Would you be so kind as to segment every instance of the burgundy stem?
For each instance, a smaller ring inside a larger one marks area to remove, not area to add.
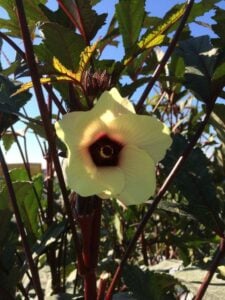
[[[17,45],[17,44],[4,33],[0,31],[0,37],[8,43],[21,57],[22,59],[26,59],[25,54]]]
[[[64,201],[68,217],[71,227],[74,242],[77,252],[78,261],[79,265],[79,269],[84,268],[80,245],[76,230],[75,224],[72,213],[68,197],[68,191],[67,191],[63,175],[56,148],[55,135],[54,128],[51,123],[48,116],[49,116],[48,111],[43,94],[35,58],[29,30],[28,27],[23,4],[23,0],[15,0],[19,22],[23,38],[26,55],[27,62],[30,69],[30,72],[36,97],[44,127],[47,139],[49,143],[49,147],[53,160],[59,183]]]
[[[0,37],[6,41],[21,57],[22,59],[26,60],[26,56],[24,52],[18,47],[16,43],[5,34],[4,33],[0,31]],[[55,104],[61,113],[64,114],[66,113],[66,111],[63,107],[59,100],[55,94],[51,89],[50,91],[50,86],[47,84],[44,85],[44,86],[47,92],[51,94],[52,98],[53,99]]]
[[[36,266],[32,257],[32,253],[28,242],[24,227],[20,214],[18,206],[16,197],[11,179],[9,174],[8,169],[1,147],[0,148],[0,159],[1,165],[5,179],[9,194],[9,197],[12,205],[16,220],[17,227],[19,232],[21,236],[21,240],[24,248],[26,259],[28,263],[32,275],[32,279],[37,296],[39,300],[40,300],[44,299],[43,294],[41,287],[37,266]]]
[[[96,282],[96,276],[95,271],[91,271],[87,273],[86,273],[84,277],[84,299],[87,300],[95,300],[97,299]]]
[[[34,194],[38,203],[38,204],[41,214],[42,219],[44,219],[44,212],[40,202],[40,198],[39,197],[36,189],[33,183],[30,167],[29,163],[28,162],[25,158],[23,151],[18,139],[15,131],[12,125],[11,127],[12,133],[14,137],[16,143],[22,159],[23,163],[29,179],[32,183],[32,188],[34,192]],[[41,218],[39,217],[40,222],[41,222]]]
[[[96,271],[97,266],[99,249],[100,233],[101,219],[102,207],[102,200],[96,196],[86,199],[86,204],[89,203],[88,207],[84,206],[85,207],[77,206],[77,220],[79,224],[81,229],[82,239],[82,252],[84,260],[86,271],[83,275],[84,281],[84,300],[97,300]],[[80,198],[76,201],[83,201],[85,200]]]
[[[138,102],[136,107],[136,111],[139,112],[142,108],[143,105],[145,101],[156,81],[159,77],[161,73],[161,72],[165,66],[175,48],[181,33],[184,27],[191,10],[194,3],[194,0],[188,0],[187,2],[186,9],[181,20],[177,30],[176,31],[173,38],[168,47],[162,59],[155,70],[150,80],[143,93]]]
[[[75,10],[77,14],[77,18],[74,17],[70,12],[66,6],[63,2],[62,0],[58,0],[58,2],[60,6],[64,12],[70,20],[74,26],[76,28],[77,28],[85,41],[87,45],[89,45],[89,41],[88,40],[84,29],[81,24],[81,17],[79,13],[79,9],[76,3],[76,1],[72,2],[71,3],[71,7],[73,4],[74,12]]]
[[[209,110],[208,108],[206,115],[204,119],[200,125],[196,133],[186,148],[183,153],[178,159],[174,166],[161,187],[149,208],[138,227],[136,232],[129,245],[118,267],[117,268],[106,296],[104,300],[110,300],[112,296],[115,286],[121,274],[123,268],[134,247],[150,217],[151,217],[158,205],[167,190],[180,170],[184,163],[187,159],[202,133],[205,127],[208,122],[211,112],[214,109],[212,104]]]
[[[205,294],[206,291],[215,272],[221,260],[224,258],[225,254],[225,238],[221,238],[219,248],[218,246],[218,250],[214,258],[209,270],[206,275],[194,299],[195,300],[201,300]]]

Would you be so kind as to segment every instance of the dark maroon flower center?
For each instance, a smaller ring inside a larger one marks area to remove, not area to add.
[[[119,161],[119,154],[123,146],[122,144],[114,140],[109,138],[108,136],[104,135],[97,140],[92,144],[89,147],[89,152],[93,161],[94,162],[96,166],[117,166]]]

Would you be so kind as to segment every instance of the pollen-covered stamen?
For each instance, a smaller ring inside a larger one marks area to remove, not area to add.
[[[123,146],[122,144],[112,139],[105,135],[104,135],[92,144],[89,147],[89,152],[93,161],[94,162],[96,166],[114,166],[118,165],[119,161],[119,154]]]

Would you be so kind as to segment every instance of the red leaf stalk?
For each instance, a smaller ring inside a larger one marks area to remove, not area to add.
[[[194,299],[197,300],[201,300],[205,294],[206,291],[215,272],[221,260],[224,258],[225,254],[225,237],[221,238],[220,245],[219,245],[217,253],[214,258],[210,268],[205,277]]]
[[[78,216],[78,222],[80,226],[82,235],[82,252],[85,268],[85,272],[82,274],[84,279],[84,292],[85,300],[96,300],[97,298],[96,275],[96,271],[98,258],[99,246],[100,235],[101,215],[101,205],[102,201],[97,196],[93,199],[95,207],[92,213],[87,214]]]

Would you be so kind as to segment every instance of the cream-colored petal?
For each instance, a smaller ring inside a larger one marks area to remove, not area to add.
[[[133,104],[126,98],[122,98],[116,88],[114,88],[109,91],[104,92],[92,110],[84,112],[72,112],[67,114],[63,116],[62,120],[55,123],[55,127],[57,135],[62,141],[66,143],[68,147],[73,147],[73,145],[86,146],[91,144],[98,138],[102,135],[106,134],[107,130],[105,124],[108,124],[117,117],[123,114],[134,114],[135,112]]]
[[[110,195],[118,195],[124,186],[124,175],[119,167],[96,167],[93,162],[87,150],[83,149],[73,153],[69,153],[68,163],[65,169],[66,177],[68,186],[82,196],[90,196],[96,194],[100,194],[106,192]]]
[[[57,136],[63,141],[69,137],[70,135],[74,135],[75,133],[74,131],[76,127],[75,127],[80,120],[82,120],[85,113],[83,112],[71,112],[69,113],[64,115],[62,119],[56,122],[55,122],[54,126],[55,126]]]
[[[154,195],[156,185],[155,172],[155,166],[154,162],[145,151],[140,149],[133,145],[127,145],[122,149],[121,153],[120,162],[120,166],[124,173],[125,177],[125,186],[118,198],[120,201],[126,205],[135,205],[140,204],[148,200],[150,196]]]
[[[99,115],[96,114],[94,110],[84,112],[72,112],[67,114],[63,116],[63,119],[55,123],[56,132],[58,137],[71,149],[78,147],[85,147],[91,144],[102,135],[106,133],[107,129],[104,123],[99,119]]]
[[[172,141],[169,134],[169,129],[161,122],[157,119],[153,117],[142,115],[138,115],[131,114],[127,115],[123,115],[112,121],[108,126],[108,132],[110,132],[110,136],[126,145],[127,144],[132,144],[137,146],[142,149],[146,150],[151,157],[156,163],[161,160],[164,156],[166,152]]]
[[[103,122],[108,123],[110,122],[117,117],[123,114],[135,114],[135,110],[133,104],[126,98],[121,97],[121,96],[116,88],[113,88],[109,91],[105,91],[100,97],[93,109],[100,117]]]
[[[125,183],[125,179],[123,171],[118,167],[99,167],[101,168],[97,168],[96,179],[97,181],[102,183],[104,186],[104,191],[103,189],[104,194],[108,194],[110,196],[115,196],[115,197],[121,192],[124,187]]]

